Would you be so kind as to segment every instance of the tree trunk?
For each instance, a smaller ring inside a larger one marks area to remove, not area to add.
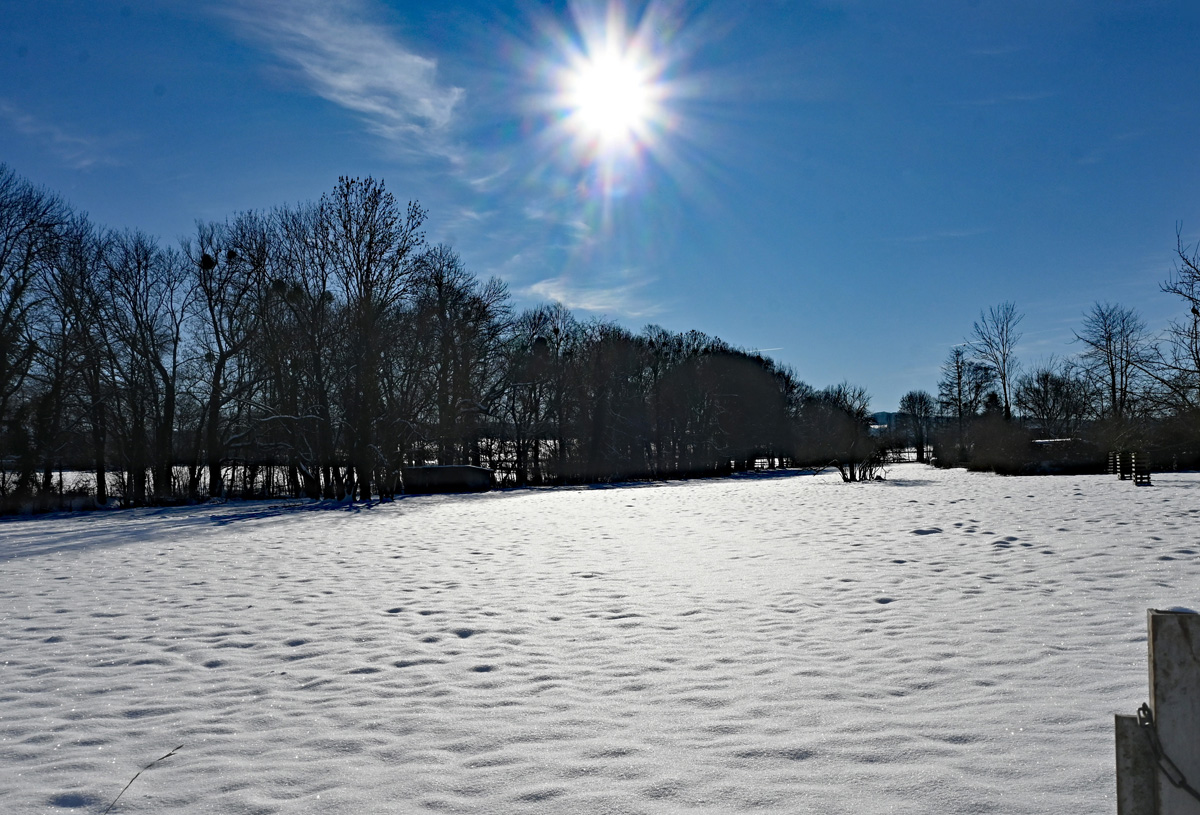
[[[208,474],[208,493],[210,498],[220,497],[223,493],[221,466],[222,455],[220,433],[220,405],[222,388],[223,369],[227,360],[222,357],[216,361],[214,369],[207,409],[207,419],[205,443]]]
[[[163,382],[165,390],[162,419],[156,430],[156,445],[154,475],[154,492],[156,501],[160,502],[172,496],[173,439],[176,407],[176,398],[173,387],[167,382]]]
[[[95,497],[98,506],[105,506],[108,501],[106,455],[106,426],[102,408],[97,402],[93,400],[92,409],[92,442],[96,482]]]

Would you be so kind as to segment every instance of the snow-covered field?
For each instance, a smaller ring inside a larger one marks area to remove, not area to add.
[[[750,477],[621,487],[508,491],[469,496],[413,497],[371,508],[325,508],[274,502],[4,521],[0,530],[0,812],[102,812],[139,769],[180,744],[177,754],[145,771],[122,796],[113,813],[1101,813],[1114,811],[1112,713],[1133,713],[1146,694],[1145,610],[1200,600],[1200,474],[1160,474],[1148,489],[1109,477],[1006,478],[902,464],[882,483],[844,485],[834,475]]]

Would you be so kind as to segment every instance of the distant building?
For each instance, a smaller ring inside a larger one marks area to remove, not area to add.
[[[881,435],[887,432],[896,425],[896,419],[900,414],[888,412],[876,412],[871,415],[871,425],[870,429],[873,435]]]

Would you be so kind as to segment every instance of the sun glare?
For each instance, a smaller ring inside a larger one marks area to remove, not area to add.
[[[580,0],[572,3],[572,25],[565,27],[557,21],[547,23],[543,42],[552,44],[533,64],[539,65],[538,84],[545,90],[534,102],[544,117],[545,167],[560,173],[559,182],[569,182],[576,196],[598,202],[607,214],[611,201],[637,195],[651,188],[665,168],[682,166],[673,153],[673,144],[681,134],[679,104],[684,88],[677,75],[680,50],[674,39],[680,26],[659,0],[650,0],[632,19],[621,0]]]
[[[598,141],[606,148],[630,146],[645,137],[654,106],[652,85],[649,77],[632,56],[609,51],[586,60],[573,71],[568,80],[568,103],[581,135]]]
[[[594,162],[612,166],[654,149],[666,126],[667,90],[663,79],[665,54],[656,32],[660,18],[652,9],[631,27],[620,4],[611,2],[604,17],[577,17],[577,36],[572,43],[564,43],[561,66],[557,74],[555,101],[560,123],[569,135],[578,157],[590,164]]]

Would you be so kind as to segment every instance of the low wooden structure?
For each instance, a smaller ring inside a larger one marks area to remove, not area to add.
[[[1151,471],[1149,457],[1145,454],[1134,454],[1132,466],[1132,477],[1135,485],[1143,486],[1147,486],[1151,485]]]
[[[1107,468],[1108,474],[1116,474],[1120,480],[1133,480],[1136,485],[1143,486],[1151,486],[1151,471],[1149,455],[1145,452],[1137,453],[1126,451],[1110,451],[1108,455]]]
[[[420,494],[488,491],[495,486],[495,475],[493,470],[481,467],[466,465],[431,465],[427,466],[402,467],[401,473],[404,492],[408,494]]]

